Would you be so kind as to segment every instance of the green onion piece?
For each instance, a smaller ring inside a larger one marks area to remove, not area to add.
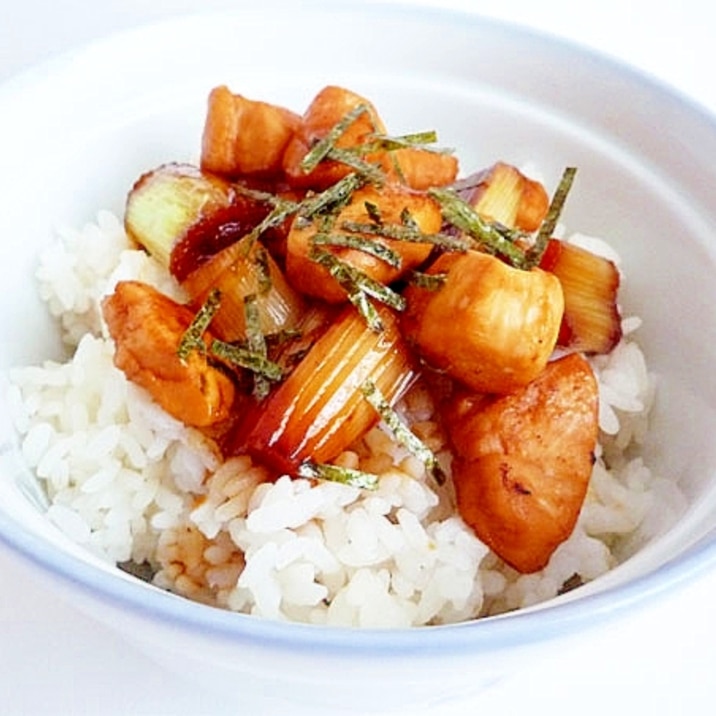
[[[556,226],[573,183],[577,171],[576,167],[567,167],[563,172],[561,179],[550,203],[546,216],[539,229],[533,246],[528,250],[527,255],[530,267],[538,265]]]
[[[181,361],[185,361],[188,357],[192,350],[197,350],[201,353],[206,353],[206,347],[202,337],[218,309],[220,305],[221,296],[219,289],[214,289],[209,294],[206,300],[197,313],[182,337],[178,347],[177,354]]]
[[[362,385],[361,389],[367,400],[379,415],[381,419],[391,431],[398,442],[402,445],[415,457],[423,463],[429,475],[440,485],[445,484],[446,478],[434,454],[409,428],[402,420],[398,414],[390,405],[375,384],[371,381],[367,381]]]
[[[322,160],[326,158],[335,145],[338,140],[357,119],[363,114],[370,111],[368,105],[361,103],[348,112],[331,128],[327,134],[314,145],[304,157],[300,166],[302,170],[307,174],[311,172]]]
[[[440,204],[444,218],[457,228],[467,233],[490,251],[504,255],[516,268],[527,268],[525,252],[514,243],[516,239],[525,238],[521,233],[496,224],[487,222],[465,201],[458,196],[455,192],[448,189],[434,188],[428,191]]]
[[[447,273],[428,274],[423,272],[413,271],[409,275],[408,280],[411,285],[431,291],[437,291],[444,285],[448,275]]]
[[[354,249],[373,256],[383,261],[394,268],[399,268],[402,262],[401,255],[380,242],[370,240],[360,235],[327,233],[318,233],[312,239],[313,245],[327,246],[333,246]]]
[[[346,485],[363,489],[374,490],[378,487],[379,479],[377,475],[370,473],[349,468],[326,464],[307,461],[300,465],[297,471],[298,476],[307,479],[316,479],[337,482]]]

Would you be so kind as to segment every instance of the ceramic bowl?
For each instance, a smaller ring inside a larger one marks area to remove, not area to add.
[[[551,183],[567,164],[579,166],[580,185],[569,201],[563,221],[585,233],[607,237],[621,255],[628,280],[622,302],[644,321],[639,338],[658,381],[658,397],[645,455],[655,470],[678,481],[690,505],[675,527],[612,572],[572,594],[525,611],[456,626],[387,631],[311,627],[257,619],[202,606],[152,588],[94,560],[64,538],[44,519],[31,477],[19,460],[11,428],[3,414],[0,466],[0,538],[29,561],[58,592],[138,643],[157,659],[244,704],[284,698],[313,709],[369,710],[430,704],[474,692],[533,657],[647,605],[713,567],[716,560],[716,446],[711,429],[716,417],[716,384],[711,377],[716,358],[716,202],[716,122],[687,101],[632,70],[570,44],[474,16],[386,7],[364,9],[328,4],[277,13],[268,7],[185,17],[106,39],[14,79],[1,89],[0,258],[0,369],[58,355],[59,336],[38,299],[32,275],[39,250],[50,241],[56,224],[82,225],[102,207],[121,213],[127,186],[146,167],[196,156],[208,89],[223,82],[250,96],[300,109],[326,83],[343,84],[371,98],[395,132],[436,127],[443,145],[456,147],[465,166],[481,167],[500,159],[537,165]]]

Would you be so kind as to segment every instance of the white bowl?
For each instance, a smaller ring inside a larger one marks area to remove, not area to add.
[[[552,184],[566,164],[579,166],[579,182],[562,217],[573,229],[608,238],[621,255],[628,279],[622,303],[645,320],[639,339],[658,378],[658,401],[645,455],[653,468],[676,479],[690,501],[688,511],[671,530],[607,575],[564,597],[523,612],[450,627],[384,631],[310,627],[262,620],[205,607],[154,589],[94,560],[58,533],[43,517],[34,482],[19,460],[7,416],[2,415],[0,502],[0,537],[33,564],[62,594],[146,648],[155,658],[245,703],[279,696],[310,707],[369,709],[428,705],[476,691],[536,654],[627,614],[712,568],[716,559],[716,442],[710,437],[716,409],[716,386],[710,376],[716,357],[715,204],[716,123],[687,102],[632,71],[577,47],[476,17],[411,9],[353,9],[329,5],[285,14],[258,9],[180,19],[114,37],[18,77],[0,90],[0,114],[3,118],[0,231],[2,295],[0,369],[59,355],[59,337],[36,295],[33,271],[39,250],[50,241],[56,224],[82,225],[101,207],[121,212],[127,188],[140,172],[164,161],[195,158],[208,89],[223,82],[247,95],[300,109],[326,83],[343,84],[373,99],[392,131],[438,128],[442,144],[458,148],[463,167],[482,167],[498,159],[537,165]]]

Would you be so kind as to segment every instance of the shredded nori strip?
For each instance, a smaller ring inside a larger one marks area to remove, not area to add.
[[[244,297],[244,313],[246,328],[246,340],[248,350],[257,356],[267,359],[267,348],[265,338],[261,330],[260,323],[260,316],[258,308],[257,298],[255,294],[249,294]],[[253,393],[255,398],[260,401],[267,396],[270,390],[270,384],[269,379],[260,372],[254,372],[254,388]]]
[[[256,270],[258,285],[258,293],[265,296],[272,288],[272,284],[269,261],[269,255],[267,250],[261,245],[256,252],[254,259],[254,266]]]
[[[445,233],[427,234],[412,226],[403,226],[396,224],[378,224],[366,222],[347,221],[340,223],[339,228],[352,233],[370,234],[395,240],[416,243],[427,243],[450,251],[463,252],[467,251],[471,245],[469,241]]]
[[[149,562],[145,561],[140,563],[133,560],[122,561],[117,563],[117,567],[121,570],[145,582],[151,583],[154,577],[156,571]]]
[[[546,215],[539,229],[534,243],[527,252],[528,265],[531,267],[539,264],[549,241],[553,234],[576,175],[577,169],[573,167],[566,167],[551,201]]]
[[[210,350],[216,357],[257,374],[275,382],[281,380],[284,373],[278,364],[259,354],[249,349],[245,346],[214,339],[211,344]]]
[[[378,225],[382,225],[383,222],[379,206],[372,202],[366,201],[365,200],[364,205],[367,213],[372,222]]]
[[[235,185],[236,191],[246,196],[269,204],[273,207],[267,216],[262,220],[247,234],[241,240],[245,242],[244,255],[248,254],[256,240],[269,229],[278,227],[290,216],[298,213],[302,206],[302,202],[295,202],[273,194],[248,188],[240,185]]]
[[[420,228],[417,222],[410,212],[408,208],[404,207],[401,212],[400,216],[401,220],[404,226],[417,232]]]
[[[346,165],[350,167],[369,181],[379,185],[383,183],[385,179],[385,175],[380,167],[363,159],[360,151],[360,147],[343,149],[333,148],[328,152],[328,158]]]
[[[447,273],[440,273],[432,274],[416,271],[411,271],[408,277],[409,284],[424,289],[431,291],[436,291],[443,287],[448,275]]]
[[[220,305],[221,296],[219,289],[213,289],[209,294],[205,302],[200,308],[192,321],[180,340],[177,352],[178,357],[183,361],[187,359],[192,350],[196,350],[203,354],[206,354],[206,346],[203,339],[203,335],[209,325]]]
[[[335,148],[335,144],[353,123],[362,115],[370,112],[369,106],[364,103],[360,103],[344,115],[328,132],[325,136],[315,143],[303,158],[300,166],[303,172],[307,174],[311,172],[319,163],[327,157],[331,150]]]
[[[378,487],[379,480],[378,476],[372,473],[334,465],[321,463],[316,463],[309,461],[301,463],[297,471],[298,476],[303,478],[325,480],[363,489],[374,490]]]
[[[428,147],[428,145],[435,144],[438,140],[437,132],[433,130],[426,130],[426,131],[396,136],[377,134],[373,135],[371,140],[363,145],[365,151],[370,152],[381,151],[393,151],[406,148],[419,148],[438,153],[453,153],[452,149]]]
[[[401,256],[384,244],[371,240],[359,235],[351,233],[346,234],[328,233],[317,233],[312,239],[313,245],[330,246],[355,249],[375,257],[395,268],[400,268],[402,261]]]
[[[308,197],[301,202],[298,211],[298,216],[303,219],[311,219],[315,216],[331,211],[338,211],[349,202],[354,192],[365,183],[364,179],[356,173],[349,173],[324,191]]]
[[[577,588],[584,585],[584,581],[579,573],[574,573],[566,580],[560,588],[557,593],[559,595],[564,594]]]
[[[396,440],[402,445],[415,457],[423,463],[429,475],[433,477],[437,484],[442,486],[446,482],[446,477],[439,464],[435,455],[409,428],[402,420],[398,414],[390,405],[375,384],[371,381],[366,381],[360,388],[368,401],[393,434]]]
[[[457,228],[465,232],[493,253],[497,253],[508,259],[512,265],[518,268],[527,268],[526,252],[515,243],[519,239],[526,238],[524,234],[495,223],[489,223],[480,216],[469,203],[465,201],[450,189],[434,188],[427,192],[440,203],[444,219]]]
[[[361,271],[337,258],[333,253],[319,249],[313,249],[310,254],[310,258],[326,268],[334,279],[346,290],[349,300],[357,307],[373,330],[382,331],[382,323],[373,311],[364,312],[366,308],[366,295],[398,311],[405,311],[406,301],[402,296],[383,284],[373,279]]]

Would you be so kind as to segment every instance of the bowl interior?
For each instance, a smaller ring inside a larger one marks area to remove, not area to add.
[[[568,228],[607,239],[622,256],[626,280],[622,301],[625,312],[644,319],[638,337],[658,381],[658,397],[644,458],[659,475],[673,477],[688,496],[690,508],[675,526],[618,568],[573,598],[610,588],[658,568],[711,534],[716,523],[716,443],[709,434],[716,414],[716,384],[710,378],[716,356],[716,244],[713,240],[716,208],[710,194],[716,182],[716,124],[680,98],[635,73],[579,49],[475,18],[384,10],[379,22],[362,12],[328,7],[304,14],[267,17],[267,11],[244,11],[222,16],[204,15],[154,26],[99,43],[15,80],[0,91],[0,111],[3,117],[0,234],[2,295],[0,369],[60,356],[58,334],[36,295],[33,272],[39,250],[51,241],[55,225],[82,225],[103,208],[121,213],[126,192],[139,173],[164,161],[197,160],[206,94],[221,82],[248,96],[282,104],[300,111],[325,84],[342,84],[372,98],[393,134],[436,128],[442,145],[456,148],[464,173],[500,160],[537,167],[549,186],[554,186],[564,166],[576,165],[580,172],[562,218]],[[11,429],[4,414],[1,434],[0,529],[7,540],[36,551],[49,563],[52,546],[71,556],[75,578],[84,579],[83,562],[108,572],[112,579],[127,579],[77,549],[42,518],[41,498],[14,450]],[[350,24],[352,38],[376,36],[370,52],[353,53],[345,45],[345,34],[320,30]],[[321,42],[299,42],[306,33],[316,33]]]

